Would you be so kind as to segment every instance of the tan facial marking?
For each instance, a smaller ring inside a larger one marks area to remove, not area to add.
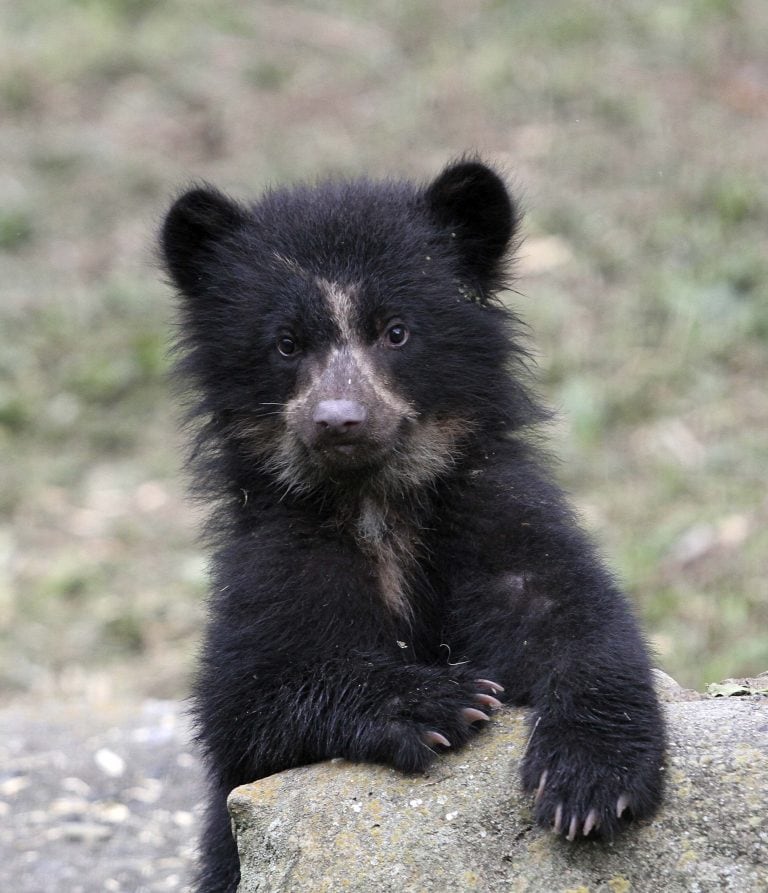
[[[347,382],[347,387],[363,391],[368,390],[376,399],[389,408],[407,418],[415,419],[416,415],[411,406],[388,387],[380,372],[376,370],[368,354],[369,349],[363,344],[359,335],[354,328],[354,314],[358,291],[358,286],[346,286],[318,277],[315,281],[324,296],[331,317],[334,321],[341,336],[341,347],[333,348],[329,356],[328,365],[343,360],[348,363],[350,374],[356,373],[356,381],[351,377]]]
[[[374,367],[364,348],[360,346],[353,346],[350,350],[361,379],[370,389],[377,399],[406,418],[413,420],[417,419],[417,414],[411,405],[389,388],[383,378]]]
[[[354,302],[354,297],[357,290],[354,286],[344,286],[318,277],[315,281],[326,301],[330,315],[340,332],[342,343],[351,344],[355,337],[353,326]]]

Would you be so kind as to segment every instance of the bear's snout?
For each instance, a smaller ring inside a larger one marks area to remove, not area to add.
[[[342,436],[346,439],[351,439],[361,434],[368,417],[368,412],[364,404],[356,400],[342,399],[326,399],[317,403],[312,414],[312,419],[316,427],[316,434],[322,438],[335,438]]]

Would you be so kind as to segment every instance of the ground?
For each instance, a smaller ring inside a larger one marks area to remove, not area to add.
[[[0,853],[0,887],[19,893],[35,893],[54,889],[77,893],[155,893],[187,890],[192,866],[201,792],[200,768],[189,742],[188,727],[179,703],[166,701],[145,701],[140,703],[63,705],[51,702],[0,710]]]

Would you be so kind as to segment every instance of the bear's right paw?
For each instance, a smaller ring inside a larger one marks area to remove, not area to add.
[[[485,709],[498,709],[503,706],[502,702],[495,697],[495,694],[505,691],[501,685],[490,680],[481,679],[474,680],[476,687],[485,687],[494,694],[488,694],[484,692],[475,692],[473,697],[475,702],[479,704]],[[461,709],[460,713],[466,723],[471,724],[488,721],[490,717],[477,707],[468,706]],[[429,746],[435,744],[446,748],[451,746],[451,742],[441,733],[433,730],[428,730],[422,734],[422,741]]]
[[[443,749],[462,746],[478,728],[477,724],[487,722],[490,718],[487,712],[502,707],[502,703],[495,695],[503,692],[502,686],[489,680],[471,679],[465,681],[449,678],[438,684],[423,685],[407,695],[394,698],[387,706],[387,738],[394,746],[387,762],[404,771],[423,771]]]

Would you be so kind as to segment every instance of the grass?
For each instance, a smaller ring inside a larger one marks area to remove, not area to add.
[[[104,677],[113,687],[174,696],[184,692],[201,622],[204,566],[194,539],[195,513],[184,499],[173,404],[166,382],[171,300],[153,262],[153,234],[173,192],[190,179],[207,178],[235,192],[254,193],[267,183],[335,172],[429,176],[447,159],[474,147],[504,166],[523,196],[527,217],[516,303],[534,329],[543,391],[561,413],[551,433],[565,483],[626,584],[666,670],[689,686],[768,669],[768,444],[768,293],[768,71],[764,62],[768,8],[757,0],[571,1],[364,3],[354,0],[276,4],[169,0],[36,0],[0,6],[0,145],[5,163],[0,185],[0,692],[48,691]]]

